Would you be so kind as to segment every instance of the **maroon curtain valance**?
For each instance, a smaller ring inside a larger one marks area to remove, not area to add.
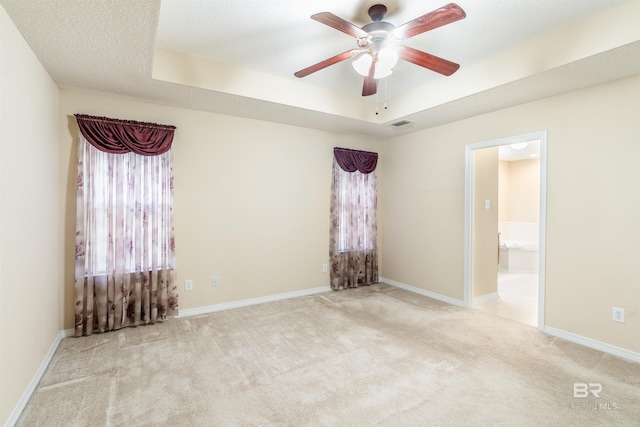
[[[339,166],[346,172],[355,172],[356,170],[366,174],[373,172],[377,166],[378,154],[373,152],[361,151],[335,147],[334,150],[334,156]]]
[[[150,156],[160,155],[168,151],[171,147],[176,126],[116,119],[85,115],[75,114],[81,132],[88,142],[101,151],[116,154],[131,152],[141,155]]]

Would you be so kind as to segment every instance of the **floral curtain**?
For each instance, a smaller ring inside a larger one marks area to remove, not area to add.
[[[75,298],[75,335],[79,336],[160,321],[177,314],[178,296],[175,278],[175,253],[172,212],[173,206],[172,153],[170,149],[159,155],[142,155],[131,152],[116,154],[103,151],[90,143],[81,130],[78,137],[78,166],[77,189]]]
[[[377,202],[375,169],[378,155],[374,153],[338,148],[334,148],[334,154],[330,212],[331,219],[330,238],[330,253],[331,265],[330,276],[331,288],[335,290],[373,284],[378,281],[378,263],[377,240],[376,207]]]

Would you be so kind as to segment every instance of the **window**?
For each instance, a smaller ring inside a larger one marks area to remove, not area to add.
[[[129,273],[139,271],[151,271],[174,266],[163,263],[163,257],[166,252],[167,237],[172,234],[171,214],[172,210],[170,192],[166,191],[172,186],[171,171],[171,151],[158,156],[143,156],[132,153],[114,154],[103,152],[88,144],[84,164],[85,170],[84,176],[91,180],[84,185],[84,199],[91,202],[86,205],[85,231],[92,234],[91,248],[86,248],[88,268],[85,274],[97,275],[111,273]]]
[[[375,220],[376,198],[376,182],[375,173],[365,174],[358,171],[352,172],[346,172],[339,167],[336,171],[338,176],[337,187],[337,202],[336,211],[338,218],[338,251],[343,252],[376,249],[376,227],[367,226],[371,220]]]

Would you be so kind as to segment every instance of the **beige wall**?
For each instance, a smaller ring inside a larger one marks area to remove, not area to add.
[[[385,218],[383,256],[385,277],[453,298],[463,299],[464,148],[467,144],[538,131],[548,130],[547,235],[545,321],[548,326],[635,351],[640,351],[640,262],[640,185],[640,169],[637,165],[640,154],[640,129],[637,125],[637,113],[640,109],[640,75],[606,84],[471,118],[389,140],[386,153],[382,211]],[[627,324],[611,322],[611,306],[626,307]]]
[[[180,310],[190,309],[228,302],[320,287],[329,285],[328,273],[322,273],[322,264],[328,262],[329,204],[333,146],[339,146],[380,151],[382,143],[361,138],[278,124],[62,90],[60,94],[61,133],[60,144],[65,162],[66,204],[65,315],[65,328],[73,328],[73,257],[75,217],[75,191],[77,127],[73,114],[78,113],[171,124],[177,127],[173,145],[174,167],[174,213]],[[193,279],[193,291],[183,291],[185,279]],[[219,276],[219,287],[211,287],[212,276]],[[381,176],[384,160],[382,155],[377,172]]]
[[[509,162],[504,160],[499,160],[498,172],[499,180],[498,178],[499,186],[499,199],[498,218],[499,222],[504,222],[510,220],[509,213],[509,193],[510,195],[509,186]]]
[[[439,127],[427,132],[420,132],[404,137],[395,138],[388,143],[384,162],[384,180],[379,189],[386,203],[379,205],[379,212],[384,218],[382,257],[385,277],[403,283],[459,300],[463,300],[463,256],[462,251],[464,216],[464,147],[460,142],[448,140],[447,127]]]
[[[473,150],[474,162],[474,197],[473,210],[474,228],[473,243],[474,247],[473,274],[473,298],[497,292],[498,248],[498,207],[499,203],[498,196],[498,146],[489,148]],[[485,201],[489,201],[489,209],[485,205]]]
[[[508,165],[508,196],[505,204],[508,208],[508,221],[537,223],[539,222],[540,174],[540,161],[538,157],[535,159],[530,159],[506,162]]]
[[[36,58],[9,18],[4,9],[0,6],[0,76],[0,121],[0,293],[3,302],[0,311],[0,422],[7,420],[61,330],[60,292],[62,279],[62,220],[59,200],[58,99],[58,89]]]

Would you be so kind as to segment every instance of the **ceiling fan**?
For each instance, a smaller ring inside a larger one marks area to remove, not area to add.
[[[463,19],[466,15],[463,9],[454,2],[444,6],[397,27],[390,23],[382,20],[388,8],[380,3],[369,7],[368,13],[372,21],[361,28],[329,12],[324,12],[312,15],[311,18],[355,38],[358,47],[344,52],[294,73],[295,76],[301,78],[335,64],[353,57],[360,56],[353,64],[357,71],[365,77],[361,96],[368,96],[377,93],[377,80],[391,74],[391,69],[399,58],[447,76],[458,70],[459,64],[455,63],[407,46],[399,45],[398,42],[439,27]]]

